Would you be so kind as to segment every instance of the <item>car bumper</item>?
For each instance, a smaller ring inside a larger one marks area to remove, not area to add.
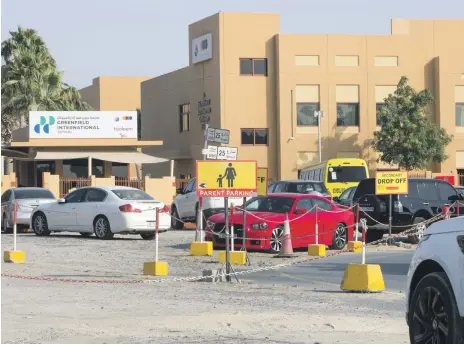
[[[135,215],[122,215],[119,221],[114,223],[121,224],[116,226],[112,224],[111,229],[112,233],[151,233],[156,231],[156,220],[142,217],[138,217]],[[169,214],[165,213],[159,213],[159,223],[158,230],[163,232],[171,228],[171,218]]]
[[[247,231],[246,235],[245,246],[246,249],[255,250],[270,250],[270,239],[271,235],[265,231]],[[205,240],[212,241],[214,246],[218,248],[225,248],[226,246],[225,238],[221,238],[218,234],[212,232],[211,228],[207,228],[205,235]],[[240,234],[236,236],[239,238],[234,238],[234,248],[238,249],[242,248],[243,244],[243,236]],[[223,234],[224,232],[220,233]]]

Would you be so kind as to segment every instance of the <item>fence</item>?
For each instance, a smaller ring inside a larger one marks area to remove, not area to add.
[[[458,177],[458,183],[460,186],[464,186],[464,174],[459,174]]]
[[[182,190],[185,186],[190,180],[191,179],[177,179],[176,178],[175,183],[176,190],[180,188],[182,188]]]
[[[125,186],[135,188],[142,190],[145,190],[145,180],[141,179],[133,178],[115,178],[115,185],[118,186]]]
[[[91,186],[91,178],[89,177],[87,178],[61,178],[60,181],[60,198],[62,198],[67,195],[70,191],[71,189],[76,188]]]
[[[425,171],[409,171],[408,173],[408,177],[411,178],[427,178],[427,172]]]

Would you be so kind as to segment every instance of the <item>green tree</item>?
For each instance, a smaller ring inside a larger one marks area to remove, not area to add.
[[[427,117],[427,111],[433,104],[433,98],[428,89],[417,92],[409,86],[407,77],[403,76],[399,82],[396,91],[385,99],[385,103],[378,113],[381,129],[374,133],[373,149],[380,154],[378,160],[391,165],[397,164],[402,169],[409,171],[426,169],[430,163],[441,163],[448,158],[445,152],[445,148],[452,141],[452,136],[448,135],[444,129],[440,127]]]
[[[2,130],[2,142],[8,142],[11,138],[11,132],[17,128],[27,124],[28,113],[31,109],[48,111],[71,110],[91,110],[90,106],[82,100],[77,89],[64,83],[62,73],[58,71],[55,61],[48,50],[45,43],[35,30],[18,27],[17,32],[10,32],[11,37],[2,42],[1,53],[3,59],[1,84],[2,100],[1,114]]]

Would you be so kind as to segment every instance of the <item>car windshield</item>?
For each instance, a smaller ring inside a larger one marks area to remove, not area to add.
[[[112,190],[113,193],[121,199],[124,200],[156,200],[148,194],[140,190],[133,189],[121,189],[119,190]]]
[[[327,191],[324,185],[321,183],[301,182],[303,183],[290,183],[287,185],[286,192],[293,193],[308,193],[312,191],[316,191],[322,193],[326,193]]]
[[[257,212],[287,213],[290,211],[296,199],[285,197],[255,197],[246,202],[245,207],[246,211]]]
[[[328,182],[358,182],[366,178],[366,168],[361,166],[338,166],[336,167],[329,167]]]
[[[15,189],[14,192],[15,199],[55,199],[54,195],[48,190],[46,189]]]

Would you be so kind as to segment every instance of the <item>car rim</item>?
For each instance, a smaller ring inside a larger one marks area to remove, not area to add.
[[[342,225],[341,224],[337,226],[335,233],[335,244],[336,244],[338,248],[342,248],[345,246],[346,242],[346,228]]]
[[[438,290],[432,287],[427,287],[420,292],[418,299],[414,308],[414,312],[412,320],[412,334],[414,338],[414,343],[447,343],[449,328],[449,318],[445,311],[445,306],[443,297]]]
[[[172,214],[172,227],[174,227],[174,229],[177,225],[177,213],[175,209]]]
[[[418,240],[421,240],[422,239],[424,234],[424,230],[420,229],[418,230],[417,231],[416,236]]]
[[[283,229],[280,227],[278,227],[273,230],[270,242],[271,249],[275,251],[280,251],[282,245],[282,241]]]
[[[3,218],[3,230],[6,231],[7,229],[7,220],[5,215]]]
[[[101,218],[97,220],[96,225],[96,234],[100,237],[104,237],[106,234],[107,230],[107,226],[106,221],[102,218]]]
[[[45,229],[45,221],[43,217],[39,215],[40,216],[36,216],[34,223],[34,228],[37,234],[42,234]]]

